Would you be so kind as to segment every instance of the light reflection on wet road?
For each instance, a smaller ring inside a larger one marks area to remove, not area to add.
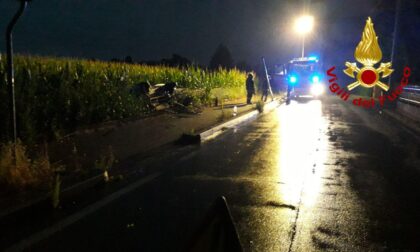
[[[323,185],[321,177],[323,176],[324,168],[328,154],[326,132],[328,126],[325,119],[322,114],[322,104],[318,99],[305,104],[301,104],[294,102],[289,106],[283,106],[275,112],[276,120],[279,121],[277,130],[279,135],[275,144],[278,146],[277,161],[278,178],[282,182],[279,186],[279,191],[280,199],[288,204],[296,206],[296,213],[291,232],[291,240],[288,248],[291,252],[293,248],[297,232],[300,236],[302,212],[304,208],[307,211],[313,211],[313,208],[316,204],[318,196]]]
[[[279,136],[274,143],[279,148],[275,156],[278,157],[277,164],[278,177],[288,188],[279,188],[279,192],[283,200],[292,204],[296,205],[300,204],[303,196],[305,200],[303,204],[310,207],[315,202],[322,184],[320,180],[328,153],[326,151],[327,141],[325,133],[328,125],[322,115],[322,105],[319,100],[311,101],[307,104],[297,104],[292,103],[291,106],[283,106],[274,113],[276,118],[273,120],[278,120],[278,126],[276,130]]]
[[[381,235],[371,238],[372,222],[378,221],[369,215],[363,195],[370,195],[372,187],[383,188],[383,178],[370,185],[371,181],[381,177],[368,169],[359,172],[356,166],[349,165],[358,155],[367,156],[364,150],[357,152],[352,141],[361,142],[372,133],[364,126],[363,117],[335,100],[326,102],[314,101],[293,102],[288,106],[284,105],[248,124],[227,132],[203,145],[187,158],[172,162],[161,160],[160,167],[166,167],[166,174],[141,188],[134,191],[34,247],[34,250],[110,250],[172,251],[181,246],[216,197],[223,195],[227,198],[245,251],[323,251],[328,250],[351,251],[380,251],[388,247]],[[363,126],[358,140],[352,136],[352,127]],[[369,154],[375,158],[375,151]],[[350,168],[357,170],[351,173]],[[376,200],[378,195],[372,195]]]

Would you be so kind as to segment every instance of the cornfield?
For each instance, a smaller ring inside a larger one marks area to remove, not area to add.
[[[134,118],[149,113],[146,102],[140,98],[130,95],[129,89],[138,82],[148,81],[153,84],[173,81],[178,83],[179,87],[188,91],[201,90],[205,95],[200,95],[201,102],[207,102],[216,93],[222,93],[227,98],[236,98],[245,94],[243,90],[246,74],[237,70],[227,70],[221,69],[213,72],[195,67],[183,69],[161,66],[151,66],[104,62],[64,58],[58,58],[27,56],[15,56],[15,81],[17,118],[19,137],[26,142],[37,142],[41,138],[49,138],[73,131],[80,127],[117,119]],[[6,59],[0,55],[0,143],[8,138],[10,126],[8,102],[6,67]]]

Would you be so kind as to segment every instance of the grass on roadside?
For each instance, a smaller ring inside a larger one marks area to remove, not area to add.
[[[110,179],[109,174],[109,170],[112,169],[113,165],[115,164],[116,160],[113,150],[111,146],[109,146],[106,152],[100,158],[100,159],[95,161],[95,168],[103,171],[103,175],[104,179],[105,182],[109,182]]]
[[[54,170],[50,162],[46,152],[38,157],[31,159],[29,157],[25,146],[19,141],[16,145],[16,158],[13,157],[14,147],[14,143],[8,143],[1,146],[0,153],[0,184],[14,190],[23,190],[31,188],[48,188],[51,184],[54,177]]]
[[[223,110],[222,108],[219,117],[218,115],[218,120],[219,122],[223,122],[229,119],[231,116],[228,111],[229,110],[227,110],[223,108]]]

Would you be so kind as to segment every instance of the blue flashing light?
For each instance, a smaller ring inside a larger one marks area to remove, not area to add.
[[[296,76],[291,76],[289,79],[290,83],[292,83],[293,84],[297,82],[297,80]]]
[[[312,77],[312,82],[314,83],[318,83],[320,79],[319,76],[315,75]]]
[[[317,59],[317,57],[313,56],[312,56],[308,58],[309,60],[316,61]]]

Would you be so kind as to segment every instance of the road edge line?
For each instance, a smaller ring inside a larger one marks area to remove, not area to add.
[[[202,143],[203,142],[207,140],[212,139],[217,136],[224,130],[227,128],[230,128],[251,119],[252,118],[257,116],[260,114],[264,114],[269,112],[274,109],[278,106],[281,105],[282,101],[277,99],[268,103],[264,105],[265,110],[261,113],[257,110],[255,109],[250,112],[247,113],[236,118],[220,124],[204,131],[199,134]]]

